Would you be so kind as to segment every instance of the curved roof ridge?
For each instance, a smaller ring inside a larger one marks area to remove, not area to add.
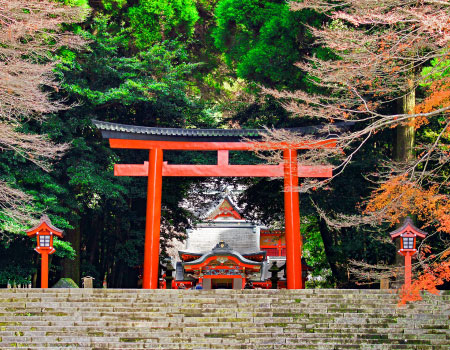
[[[393,239],[403,233],[408,231],[408,228],[414,233],[423,239],[427,234],[428,233],[416,227],[411,217],[408,216],[403,223],[402,226],[390,233],[391,238]]]
[[[191,140],[196,139],[199,141],[209,141],[213,139],[224,141],[231,140],[239,140],[245,138],[260,139],[269,129],[234,129],[194,128],[190,129],[182,128],[158,127],[138,126],[95,120],[92,120],[93,124],[101,131],[104,138],[138,139],[147,140]],[[326,124],[302,127],[279,129],[306,135],[325,134],[335,137],[336,134],[354,124],[350,122],[344,122],[340,123],[335,123],[331,126]]]
[[[25,231],[29,236],[34,236],[40,229],[44,229],[46,227],[53,233],[59,237],[63,237],[64,235],[64,230],[58,228],[52,224],[50,218],[45,214],[41,216],[39,224],[38,224],[31,228]]]

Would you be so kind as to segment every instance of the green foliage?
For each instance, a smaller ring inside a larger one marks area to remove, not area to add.
[[[430,65],[423,68],[421,74],[424,80],[423,84],[420,86],[429,86],[434,81],[446,77],[450,76],[450,60],[446,59],[439,58],[435,58],[431,60]]]
[[[34,265],[34,261],[39,255],[34,251],[35,243],[24,234],[20,236],[16,236],[12,239],[7,239],[3,235],[0,246],[0,284],[5,286],[9,281],[12,286],[13,283],[20,284],[29,284],[32,275],[37,271]]]
[[[192,36],[195,24],[199,17],[194,0],[140,0],[138,4],[129,8],[128,13],[130,26],[129,30],[136,40],[135,43],[137,48],[141,50],[145,49],[159,41],[177,37],[180,35],[187,39]]]
[[[203,117],[208,123],[211,118],[202,112],[202,106],[189,98],[186,93],[188,85],[187,78],[198,65],[187,62],[188,57],[184,46],[177,42],[164,41],[153,45],[147,49],[130,56],[123,55],[122,38],[114,36],[108,32],[108,25],[105,18],[99,18],[94,24],[98,36],[87,35],[92,41],[90,52],[84,55],[82,65],[75,61],[66,60],[67,64],[62,64],[61,69],[66,80],[73,81],[63,85],[67,91],[91,104],[93,108],[105,108],[101,106],[125,107],[135,114],[142,112],[135,109],[145,108],[148,115],[159,116],[150,123],[157,123],[184,126],[191,124],[201,124]],[[70,57],[65,53],[64,58]]]
[[[310,281],[308,281],[308,286],[315,288],[319,287],[328,288],[333,286],[332,281],[332,275],[329,263],[327,259],[326,253],[319,226],[319,219],[315,216],[312,215],[307,217],[303,216],[302,219],[301,233],[304,238],[303,249],[303,256],[308,264],[313,270],[309,273],[312,277]]]
[[[72,6],[76,6],[86,8],[90,7],[89,6],[89,0],[57,0],[60,2],[64,3],[65,5]]]
[[[55,237],[54,236],[53,244],[56,251],[54,254],[59,257],[62,258],[67,258],[73,260],[75,257],[76,253],[74,249],[72,248],[71,244]]]
[[[128,0],[102,0],[102,2],[104,9],[108,12],[114,12],[121,9],[126,5],[127,1]]]
[[[0,163],[9,169],[9,176],[14,178],[16,186],[33,197],[32,202],[23,205],[38,218],[44,213],[48,213],[54,225],[63,229],[71,228],[68,219],[68,209],[62,202],[62,198],[68,195],[68,190],[57,184],[52,176],[33,165],[22,161],[19,168],[10,153],[4,153]],[[18,283],[26,283],[36,271],[35,260],[38,255],[34,250],[37,241],[26,236],[25,231],[31,227],[17,221],[5,213],[0,213],[0,230],[2,234],[0,242],[0,284],[4,284],[9,280]],[[55,239],[54,244],[56,251],[55,256],[73,259],[75,256],[75,252],[70,243]]]
[[[108,56],[98,57],[100,60],[97,73],[105,76],[108,80],[94,84],[64,85],[65,89],[71,93],[76,94],[89,100],[95,105],[119,102],[128,106],[138,102],[151,101],[169,95],[180,97],[180,93],[186,86],[183,76],[190,72],[194,66],[186,63],[172,64],[176,60],[183,60],[184,52],[182,48],[176,48],[172,51],[167,49],[168,43],[156,44],[146,51],[131,57],[117,57],[117,49],[113,46],[109,47]],[[109,65],[101,66],[102,62]]]
[[[316,17],[311,13],[290,11],[288,3],[284,1],[256,0],[219,0],[216,10],[217,26],[213,33],[216,47],[224,53],[228,64],[235,69],[239,77],[255,82],[270,86],[280,87],[287,86],[292,87],[298,85],[301,78],[301,73],[293,64],[302,58],[302,47],[307,39],[302,25],[308,21],[314,22]]]
[[[301,120],[290,118],[285,109],[273,98],[267,95],[264,99],[261,99],[256,103],[249,104],[249,103],[244,104],[235,110],[232,120],[247,128],[253,128],[276,127],[276,128],[301,126]]]
[[[0,232],[3,232],[6,236],[17,235],[23,233],[27,228],[22,224],[12,217],[7,214],[9,213],[1,211],[0,214]],[[5,239],[5,237],[4,236],[0,243],[7,247],[8,245],[9,239]]]

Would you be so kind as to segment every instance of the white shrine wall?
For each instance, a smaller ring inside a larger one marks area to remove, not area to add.
[[[239,222],[233,221],[227,222],[221,221],[220,223],[216,221],[216,222],[209,224],[201,224],[196,228],[187,232],[188,236],[186,243],[185,251],[196,253],[205,253],[211,251],[220,241],[224,241],[226,243],[234,250],[242,254],[253,253],[258,252],[260,249],[259,239],[260,241],[259,227],[247,222]]]

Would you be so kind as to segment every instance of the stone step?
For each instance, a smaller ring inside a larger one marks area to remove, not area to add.
[[[376,302],[382,300],[395,300],[399,296],[395,294],[381,294],[368,296],[359,294],[348,296],[339,294],[322,296],[313,294],[309,295],[298,293],[290,295],[261,295],[225,294],[221,295],[205,291],[200,294],[187,294],[180,296],[149,294],[139,294],[139,290],[135,290],[136,295],[121,295],[117,294],[113,295],[83,293],[75,294],[27,293],[19,294],[21,293],[2,293],[1,297],[2,301],[8,301],[4,299],[14,299],[23,300],[28,298],[32,298],[36,300],[42,299],[79,300],[97,300],[114,301],[121,300],[125,301],[130,300],[141,300],[175,302],[182,300],[189,301],[199,301],[208,302],[217,299],[222,299],[226,295],[226,300],[236,301],[243,300],[263,300],[267,301],[276,299],[283,302],[292,303],[301,301],[305,302],[322,301],[330,301],[337,302],[353,300],[364,300]],[[438,297],[447,300],[446,295]],[[179,293],[189,293],[187,292],[179,291]]]
[[[99,334],[103,335],[118,334],[135,334],[141,336],[153,335],[156,331],[160,335],[192,334],[203,334],[212,332],[219,334],[261,334],[274,333],[278,334],[282,333],[301,334],[326,334],[331,335],[342,334],[346,335],[363,333],[368,334],[374,333],[379,334],[391,334],[393,338],[397,337],[396,331],[400,338],[410,338],[419,335],[427,334],[436,335],[435,339],[440,339],[450,335],[449,330],[421,329],[405,330],[404,327],[392,327],[380,328],[374,327],[360,328],[344,327],[340,326],[335,328],[329,327],[325,327],[321,328],[308,325],[298,328],[288,325],[269,325],[262,327],[255,327],[250,325],[245,328],[228,327],[230,328],[218,327],[186,326],[182,328],[176,327],[149,328],[104,327],[100,326],[96,328],[90,327],[77,327],[65,328],[43,327],[20,327],[8,329],[0,331],[0,336],[37,336],[42,335],[55,336],[66,335],[90,334],[94,335]]]
[[[241,305],[256,306],[260,307],[266,304],[278,303],[276,305],[289,307],[295,305],[298,307],[309,306],[313,307],[316,305],[319,307],[325,305],[345,306],[350,304],[360,306],[385,307],[385,303],[391,305],[395,305],[398,299],[388,300],[384,300],[381,306],[380,301],[360,300],[343,300],[339,301],[331,300],[314,301],[309,302],[297,301],[299,302],[292,301],[288,302],[274,298],[270,299],[256,298],[252,299],[232,300],[220,300],[220,298],[216,298],[208,300],[189,299],[183,300],[160,300],[138,299],[110,299],[106,300],[101,298],[36,298],[28,297],[26,298],[3,298],[0,303],[11,303],[12,306],[22,307],[27,306],[40,306],[45,305],[50,306],[54,304],[68,303],[77,304],[81,303],[89,305],[107,306],[109,307],[114,306],[119,307],[123,305],[127,306],[134,305],[141,305],[144,307],[168,307],[178,305],[186,305],[187,308],[191,305],[200,305],[206,307],[215,305],[220,301],[223,307]],[[417,303],[413,307],[420,307],[421,303]]]
[[[184,302],[191,303],[202,303],[204,304],[213,303],[218,300],[228,303],[257,302],[270,302],[275,300],[284,304],[290,304],[303,303],[307,304],[322,303],[345,303],[349,302],[358,303],[364,302],[365,303],[394,302],[398,301],[398,295],[386,295],[375,298],[368,298],[357,295],[351,298],[337,298],[332,296],[325,298],[317,297],[314,295],[307,297],[301,294],[280,296],[268,296],[256,295],[252,296],[240,295],[212,295],[208,297],[204,295],[191,296],[187,295],[180,298],[172,298],[170,294],[166,297],[160,296],[147,296],[139,294],[137,289],[136,296],[131,297],[109,296],[87,294],[71,295],[53,295],[47,294],[37,295],[30,293],[21,295],[17,294],[7,296],[3,294],[0,295],[0,302],[12,302],[51,301],[72,301],[77,302],[81,301],[88,302],[106,302],[110,303],[123,302],[155,303],[162,302],[167,304]],[[425,302],[419,301],[415,304],[428,303],[434,300],[449,300],[444,295],[427,298]]]
[[[12,346],[15,342],[18,347],[31,343],[40,344],[50,344],[61,347],[74,346],[80,345],[85,346],[98,343],[104,343],[145,344],[148,346],[153,346],[153,344],[195,344],[199,345],[210,344],[224,344],[232,346],[237,346],[241,344],[266,345],[296,344],[301,345],[311,345],[323,343],[345,345],[363,342],[366,344],[407,344],[411,346],[420,345],[433,345],[430,340],[426,340],[422,339],[418,340],[414,339],[403,340],[399,339],[389,339],[388,337],[374,334],[356,334],[351,337],[303,337],[277,336],[271,335],[264,337],[259,336],[255,338],[239,336],[232,337],[232,336],[223,337],[213,333],[210,333],[203,336],[193,337],[184,337],[183,339],[157,336],[151,337],[115,337],[110,336],[100,337],[72,337],[68,336],[64,337],[6,337],[1,341]]]
[[[125,303],[85,303],[82,301],[76,303],[72,302],[52,302],[39,304],[18,304],[9,302],[4,304],[1,308],[0,312],[7,312],[24,309],[39,311],[45,308],[46,310],[59,309],[66,307],[74,308],[78,310],[99,310],[107,308],[125,312],[132,311],[137,311],[134,309],[139,309],[143,311],[152,311],[157,312],[161,310],[190,309],[200,308],[206,312],[210,310],[214,311],[222,309],[224,312],[227,309],[235,310],[241,308],[253,310],[264,311],[270,309],[280,310],[288,308],[300,310],[307,309],[311,313],[326,310],[338,312],[359,312],[365,310],[372,312],[388,310],[412,310],[421,311],[438,310],[438,306],[428,305],[415,305],[412,307],[401,308],[396,307],[396,303],[386,303],[382,306],[358,304],[354,303],[342,304],[315,304],[310,306],[305,304],[283,305],[275,300],[270,303],[242,303],[238,304],[222,303],[218,300],[216,303],[207,305],[198,303],[178,303],[165,304],[161,303],[155,304],[144,304],[140,305],[137,301],[129,304]]]
[[[204,349],[286,349],[315,349],[319,350],[352,349],[367,349],[373,350],[380,349],[387,350],[396,349],[419,350],[448,350],[448,345],[432,345],[396,344],[366,344],[362,346],[359,344],[333,344],[333,339],[328,342],[319,342],[312,344],[237,344],[217,343],[201,344],[197,343],[191,344],[168,343],[164,344],[156,343],[151,344],[147,343],[102,342],[85,344],[81,343],[76,344],[68,343],[59,343],[55,344],[49,343],[45,343],[38,347],[30,347],[23,343],[12,343],[11,347],[7,347],[7,349],[15,349],[19,348],[28,349],[96,349],[163,349],[167,350],[174,349],[193,349],[197,350]]]
[[[300,328],[296,328],[288,324],[271,324],[261,327],[257,327],[250,325],[244,328],[231,326],[227,327],[220,326],[214,327],[188,326],[181,328],[177,327],[153,328],[142,327],[138,328],[132,327],[105,327],[101,325],[97,327],[74,326],[69,328],[43,327],[25,327],[21,326],[0,331],[0,336],[37,336],[41,335],[52,336],[60,336],[78,334],[106,335],[115,334],[133,334],[141,336],[153,335],[157,330],[158,335],[190,334],[202,334],[206,333],[227,334],[277,334],[281,333],[302,334],[328,334],[332,335],[341,334],[348,336],[348,334],[369,334],[373,333],[380,334],[391,334],[393,338],[397,336],[396,331],[402,337],[406,338],[420,334],[429,334],[436,335],[436,338],[443,338],[450,333],[449,329],[443,329],[438,331],[434,329],[423,329],[419,328],[410,330],[403,327],[390,327],[382,328],[373,326],[357,328],[338,325],[327,327],[316,327],[313,325],[305,324]],[[354,333],[347,333],[350,331]]]
[[[425,350],[448,350],[448,345],[434,345],[394,344],[337,344],[333,344],[332,340],[325,341],[312,344],[243,344],[211,343],[207,344],[191,343],[168,343],[164,344],[158,343],[148,344],[150,343],[122,342],[93,342],[88,344],[78,343],[43,343],[38,346],[31,347],[24,343],[13,343],[7,347],[2,347],[2,349],[14,349],[21,348],[38,350],[45,349],[94,349],[163,349],[167,350],[172,349],[265,349],[330,349],[353,349],[388,350],[392,349]]]
[[[121,323],[117,322],[108,324],[103,322],[77,325],[71,324],[67,326],[55,324],[51,326],[47,325],[39,325],[32,323],[29,325],[22,325],[0,326],[0,334],[9,334],[12,332],[22,332],[26,334],[37,332],[63,332],[67,333],[86,332],[96,332],[102,329],[105,334],[109,332],[130,332],[141,333],[158,331],[158,333],[171,332],[178,332],[181,328],[183,332],[187,332],[191,329],[209,331],[211,330],[227,332],[229,329],[236,333],[236,328],[245,333],[263,331],[282,332],[286,330],[298,333],[322,332],[328,332],[332,333],[352,331],[362,332],[364,330],[376,330],[377,332],[388,333],[392,331],[405,331],[404,325],[377,323],[373,323],[361,325],[347,324],[328,324],[326,323],[316,324],[305,322],[300,324],[266,323],[258,325],[251,323],[231,323],[221,324],[213,323],[200,325],[196,323],[177,324],[158,324],[158,326],[141,325]],[[416,324],[415,332],[419,333],[442,334],[448,334],[449,330],[447,324],[438,324],[434,329],[434,325],[426,326]]]
[[[227,309],[217,308],[191,308],[187,309],[181,305],[178,307],[163,308],[155,309],[142,309],[138,307],[133,307],[128,310],[103,307],[98,309],[94,308],[63,307],[59,308],[9,308],[6,310],[0,310],[0,316],[12,315],[13,314],[18,317],[35,316],[43,314],[61,316],[71,315],[75,314],[90,315],[108,314],[112,313],[123,314],[135,313],[149,315],[156,315],[162,312],[172,315],[199,316],[221,315],[262,316],[279,316],[292,315],[296,317],[304,316],[319,317],[332,313],[336,315],[379,315],[383,317],[419,314],[434,315],[438,315],[445,311],[450,311],[442,307],[438,308],[433,308],[399,309],[394,305],[390,308],[379,309],[363,308],[358,309],[348,308],[325,308],[321,309],[297,308],[281,308],[275,307],[271,309],[246,307],[245,306],[227,307]]]
[[[338,319],[343,322],[352,322],[355,320],[359,322],[365,322],[373,318],[390,322],[401,322],[405,319],[419,319],[423,322],[445,320],[447,317],[438,311],[428,311],[428,314],[423,312],[419,313],[414,312],[382,313],[373,312],[339,313],[331,311],[327,311],[322,313],[309,313],[305,312],[299,313],[295,310],[288,312],[262,312],[240,311],[224,313],[222,312],[200,312],[196,311],[174,312],[164,312],[164,310],[157,312],[118,312],[92,311],[86,312],[72,311],[46,311],[36,312],[32,311],[28,312],[26,310],[18,312],[0,313],[0,318],[5,322],[14,321],[47,320],[51,321],[58,320],[85,320],[85,321],[102,319],[105,320],[113,320],[119,318],[129,321],[140,321],[144,320],[159,321],[162,317],[167,318],[174,322],[178,320],[183,321],[211,322],[212,321],[232,322],[246,321],[258,318],[263,319],[271,318],[280,320],[285,319],[298,322],[305,318],[316,322],[325,319],[329,319],[331,314],[334,320]]]
[[[424,321],[415,319],[405,319],[400,322],[396,322],[389,319],[370,319],[362,320],[358,318],[346,319],[342,320],[338,317],[325,323],[326,319],[312,320],[307,318],[299,320],[295,320],[290,318],[260,318],[246,319],[224,318],[211,318],[206,320],[191,318],[188,319],[172,320],[162,317],[157,321],[148,319],[128,321],[115,319],[77,319],[63,320],[58,318],[51,320],[46,319],[30,320],[18,320],[13,317],[0,321],[0,330],[15,329],[19,329],[19,327],[49,327],[54,329],[81,326],[86,326],[88,327],[97,326],[118,328],[123,327],[138,327],[157,328],[198,326],[207,327],[227,327],[231,325],[242,327],[277,327],[281,326],[301,329],[307,325],[317,327],[324,327],[336,329],[343,328],[397,328],[402,329],[409,327],[416,329],[425,329],[444,330],[448,329],[448,317],[443,317],[438,320],[433,319]]]
[[[219,338],[220,342],[237,343],[241,344],[251,340],[253,344],[269,344],[280,342],[294,344],[292,343],[311,344],[325,341],[332,341],[337,344],[345,344],[363,340],[365,344],[404,344],[402,343],[427,345],[432,344],[448,344],[448,339],[443,336],[439,338],[433,338],[432,335],[418,339],[412,337],[392,338],[385,334],[363,333],[355,333],[350,335],[322,334],[305,334],[299,335],[272,333],[261,334],[259,333],[251,333],[245,334],[241,333],[235,334],[207,333],[193,334],[180,334],[176,337],[171,337],[156,335],[151,336],[121,335],[106,335],[99,337],[86,334],[84,337],[79,335],[53,336],[6,336],[2,337],[2,343],[11,343],[15,342],[26,343],[32,342],[38,344],[45,342],[79,344],[99,341],[108,342],[159,343],[159,342],[170,343],[174,340],[184,343],[188,343],[195,340],[198,343],[217,343]]]
[[[256,300],[226,301],[214,300],[207,303],[198,300],[165,301],[142,301],[138,300],[118,301],[107,301],[91,299],[87,300],[83,299],[77,300],[66,299],[50,300],[39,299],[39,302],[34,302],[31,298],[19,301],[8,299],[0,302],[11,308],[38,307],[56,307],[64,305],[76,306],[84,308],[95,307],[138,307],[155,309],[163,307],[166,308],[182,306],[189,308],[189,307],[200,306],[204,308],[216,308],[220,305],[221,308],[230,307],[239,307],[243,306],[251,308],[267,308],[274,304],[279,308],[284,307],[300,308],[322,309],[326,307],[343,308],[352,308],[356,309],[365,308],[373,308],[386,309],[396,305],[398,299],[391,301],[383,301],[383,304],[366,301],[343,301],[338,303],[334,301],[325,302],[297,303],[283,303],[276,299],[270,300],[254,299]],[[429,303],[419,303],[406,307],[401,309],[422,309],[434,306],[430,301]]]

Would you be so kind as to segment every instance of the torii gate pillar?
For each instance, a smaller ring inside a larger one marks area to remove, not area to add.
[[[163,150],[158,148],[150,149],[148,168],[148,178],[147,201],[146,217],[145,238],[143,277],[143,289],[158,289],[158,284],[159,252],[160,246],[161,197],[162,189],[162,176],[163,154]]]
[[[284,197],[285,219],[286,254],[286,276],[288,289],[303,289],[301,256],[302,258],[302,244],[300,232],[299,194],[298,193],[298,176],[297,151],[292,149],[283,150],[284,166]]]

